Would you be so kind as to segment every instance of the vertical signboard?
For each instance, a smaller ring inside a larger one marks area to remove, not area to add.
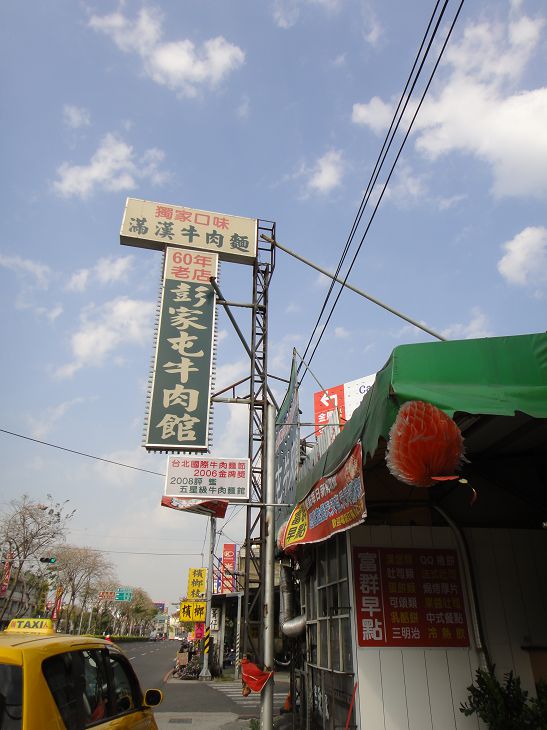
[[[275,500],[277,504],[287,504],[291,505],[294,503],[300,453],[299,404],[295,351],[293,355],[290,380],[287,391],[276,418],[275,427]],[[275,519],[278,523],[289,514],[291,507],[277,507],[275,513]]]
[[[236,591],[235,571],[236,573],[236,544],[223,544],[222,555],[221,580],[221,593],[230,593]]]
[[[52,612],[51,616],[52,620],[56,620],[60,617],[62,606],[62,600],[64,591],[63,587],[59,585],[56,590],[55,599],[53,605]]]
[[[5,560],[2,573],[2,577],[0,585],[0,598],[6,594],[9,584],[14,556],[12,552],[8,552]]]
[[[187,597],[189,599],[195,599],[202,598],[206,592],[207,568],[190,568],[188,574]]]
[[[364,547],[353,551],[358,646],[365,647],[396,646],[401,647],[423,646],[428,647],[469,647],[469,637],[466,619],[463,590],[459,572],[456,551],[449,549],[380,548]]]
[[[145,446],[150,451],[202,451],[208,448],[210,406],[209,402],[213,361],[213,341],[215,317],[215,294],[209,279],[217,276],[218,258],[216,254],[204,254],[194,251],[167,247],[166,253],[160,317],[152,379]]]

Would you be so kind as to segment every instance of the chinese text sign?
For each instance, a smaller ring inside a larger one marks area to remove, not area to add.
[[[221,260],[252,264],[256,257],[257,243],[257,220],[249,218],[204,211],[132,198],[128,197],[120,234],[120,243],[139,247],[163,250],[166,245],[177,245],[218,254]]]
[[[187,250],[168,248],[166,252],[162,299],[149,410],[145,447],[149,450],[173,450],[198,451],[207,449],[208,441],[210,405],[209,401],[213,360],[213,340],[215,313],[215,295],[209,279],[217,275],[218,257],[214,254],[203,254]]]
[[[278,541],[284,550],[300,544],[319,542],[338,532],[344,531],[364,521],[366,514],[365,495],[362,471],[362,445],[358,442],[337,471],[329,477],[320,479],[301,502],[294,509]]]
[[[229,501],[248,501],[249,497],[250,471],[250,460],[246,458],[227,458],[171,456],[168,458],[165,488],[165,495],[183,498],[200,499],[214,498]]]
[[[470,646],[465,612],[463,591],[459,572],[456,551],[448,549],[353,548],[358,646],[366,647],[397,646],[454,647]]]
[[[196,599],[200,598],[205,594],[206,590],[207,569],[203,568],[190,568],[188,574],[187,597],[189,599]]]

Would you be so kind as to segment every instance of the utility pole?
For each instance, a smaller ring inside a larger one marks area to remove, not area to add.
[[[205,634],[203,642],[203,663],[201,672],[199,676],[199,680],[211,680],[212,677],[209,666],[210,644],[210,628],[213,584],[213,569],[214,551],[216,536],[216,517],[211,514],[210,519],[210,544],[209,561],[206,585],[206,605],[205,628]]]
[[[274,509],[275,497],[275,407],[268,402],[266,417],[266,479],[265,492],[266,500],[265,512],[264,601],[263,607],[264,625],[264,663],[266,671],[273,671],[274,657],[274,571],[275,537]],[[273,710],[274,676],[272,674],[261,692],[261,730],[270,730],[273,726]]]

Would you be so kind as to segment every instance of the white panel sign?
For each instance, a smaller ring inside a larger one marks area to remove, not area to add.
[[[203,500],[208,499],[224,500],[230,502],[249,501],[250,469],[250,460],[246,458],[235,458],[193,457],[169,456],[168,461],[165,488],[165,495],[171,497]]]

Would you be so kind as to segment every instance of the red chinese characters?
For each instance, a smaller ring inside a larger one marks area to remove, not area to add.
[[[457,555],[454,550],[444,549],[354,548],[354,566],[358,646],[469,646],[469,639],[464,604],[463,591],[458,570]]]

